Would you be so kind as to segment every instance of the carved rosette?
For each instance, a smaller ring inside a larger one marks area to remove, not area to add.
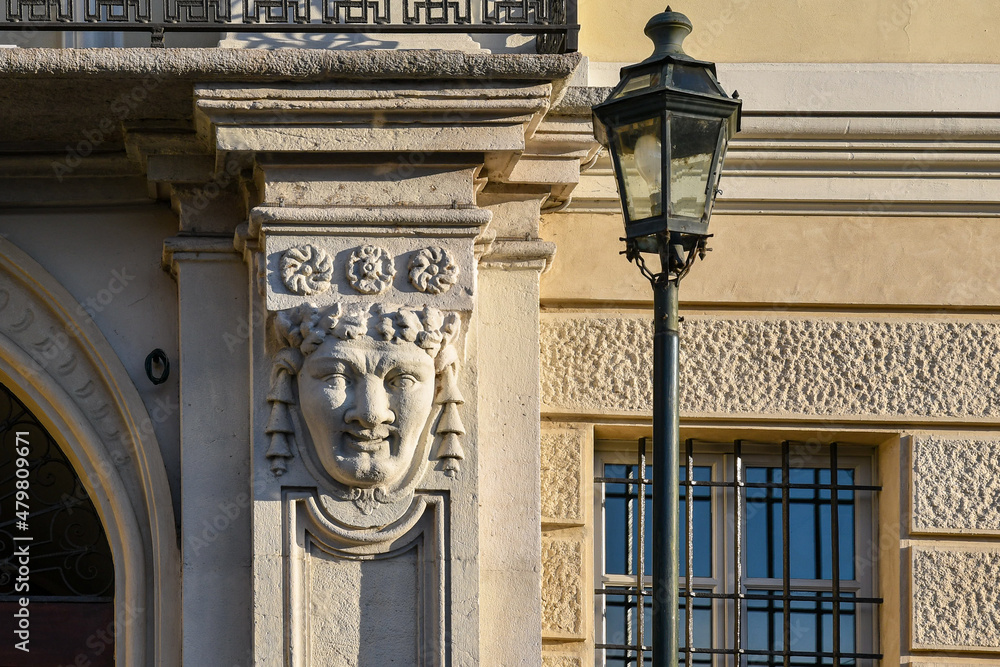
[[[353,251],[346,266],[346,275],[349,283],[354,289],[363,294],[374,295],[381,294],[389,287],[395,274],[392,257],[385,249],[372,245],[365,245]]]
[[[282,256],[280,263],[280,273],[285,287],[292,293],[297,295],[308,296],[325,292],[330,288],[333,275],[333,262],[329,255],[323,250],[311,245],[303,245],[288,249]]]
[[[419,291],[434,295],[441,294],[449,290],[457,281],[460,272],[457,264],[448,251],[440,247],[431,247],[419,250],[411,257],[408,267],[410,283]]]

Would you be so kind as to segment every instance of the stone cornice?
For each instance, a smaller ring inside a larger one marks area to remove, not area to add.
[[[0,49],[0,78],[30,78],[34,81],[45,78],[76,78],[85,77],[115,79],[134,77],[159,76],[202,81],[274,81],[317,82],[335,80],[433,79],[551,81],[567,79],[581,61],[581,54],[549,55],[521,54],[487,54],[424,50],[368,50],[344,51],[313,49],[235,49],[201,48],[166,49],[136,48],[96,48],[89,49]]]
[[[279,222],[284,228],[299,231],[313,227],[324,227],[332,225],[347,229],[362,228],[375,235],[382,229],[398,235],[401,227],[438,227],[444,230],[455,229],[466,235],[469,228],[482,229],[492,220],[492,213],[488,210],[473,208],[461,208],[449,209],[430,207],[374,207],[370,208],[337,206],[323,207],[287,207],[257,206],[250,211],[249,234],[255,237],[259,235],[263,226]]]

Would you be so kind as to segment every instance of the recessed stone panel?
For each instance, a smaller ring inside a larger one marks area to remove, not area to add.
[[[897,320],[768,317],[724,319],[689,315],[681,329],[681,408],[687,413],[728,415],[778,415],[994,419],[1000,416],[1000,364],[995,363],[1000,345],[1000,324],[991,321]],[[651,313],[631,316],[543,313],[541,328],[542,385],[543,407],[547,412],[605,414],[651,412],[652,366]]]
[[[583,546],[581,542],[552,538],[543,536],[542,545],[542,632],[544,638],[574,638],[583,639],[584,625],[584,585],[585,579]]]
[[[991,611],[1000,607],[1000,548],[975,549],[914,547],[912,551],[912,649],[963,651],[1000,651],[1000,616]]]
[[[584,432],[580,430],[561,428],[543,428],[541,434],[541,503],[543,524],[568,525],[582,525],[585,521],[583,504],[584,500],[583,481],[583,451],[586,441]]]
[[[947,439],[931,436],[913,438],[912,486],[913,490],[912,532],[986,534],[1000,534],[1000,465],[1000,441],[987,439]]]
[[[543,653],[542,663],[542,667],[582,667],[583,663],[580,657],[572,655],[549,654]]]

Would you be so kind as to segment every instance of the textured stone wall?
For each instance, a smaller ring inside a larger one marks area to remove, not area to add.
[[[576,667],[592,662],[593,657],[593,555],[593,464],[592,427],[581,424],[543,422],[541,434],[542,579],[542,613],[543,665],[555,667]]]
[[[583,545],[579,542],[543,537],[542,550],[543,573],[542,580],[542,605],[543,633],[548,636],[573,637],[582,638],[585,597],[583,587],[585,569],[584,562]]]
[[[1000,548],[971,549],[914,547],[912,551],[912,644],[914,649],[926,649],[992,651],[1000,649],[1000,616],[996,612],[1000,605]]]
[[[584,520],[583,494],[584,474],[583,455],[584,438],[581,430],[569,429],[543,429],[541,440],[541,503],[543,524],[568,525],[582,525]]]
[[[989,439],[950,439],[928,436],[913,438],[912,473],[913,503],[912,532],[987,534],[1000,533],[1000,441]]]
[[[1000,417],[1000,324],[990,321],[797,319],[707,319],[690,316],[682,326],[681,371],[682,411],[698,413],[734,415],[742,414],[893,417],[944,417],[984,419]],[[541,334],[543,402],[548,412],[645,413],[651,410],[652,345],[650,316],[558,314],[543,315]]]
[[[542,667],[582,667],[583,663],[581,658],[577,656],[550,654],[543,655]]]

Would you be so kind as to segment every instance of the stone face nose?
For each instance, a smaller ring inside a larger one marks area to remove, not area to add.
[[[381,380],[374,377],[364,377],[357,382],[352,397],[352,405],[345,415],[345,419],[350,423],[356,423],[366,428],[371,428],[383,424],[392,423],[395,417],[390,407],[388,394]]]

